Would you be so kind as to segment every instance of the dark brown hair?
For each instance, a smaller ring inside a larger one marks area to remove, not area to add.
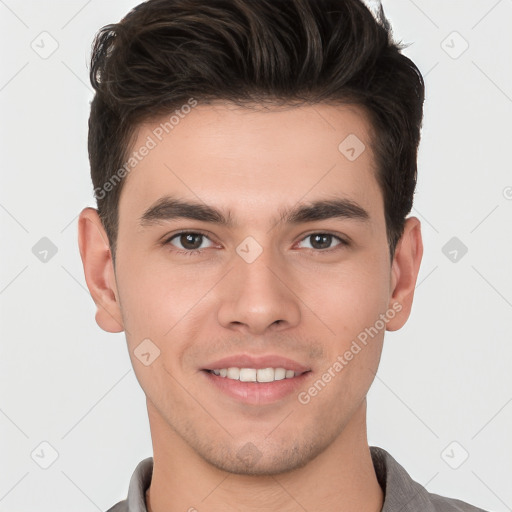
[[[387,235],[391,258],[403,232],[405,219],[412,207],[417,175],[417,153],[423,114],[424,86],[421,74],[413,62],[401,53],[404,46],[393,41],[391,29],[382,9],[375,17],[360,0],[149,0],[132,9],[121,22],[103,27],[94,38],[89,77],[96,93],[91,105],[88,146],[92,178],[99,214],[106,231],[114,261],[118,226],[118,204],[126,172],[122,172],[140,123],[172,112],[189,103],[192,97],[199,104],[226,100],[240,105],[269,103],[287,105],[325,103],[359,104],[367,113],[372,125],[372,148],[376,158],[378,182],[383,194]]]

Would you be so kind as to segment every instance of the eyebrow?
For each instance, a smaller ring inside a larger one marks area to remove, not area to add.
[[[178,219],[190,219],[214,224],[230,228],[236,227],[231,211],[224,212],[218,209],[200,202],[188,201],[169,196],[164,196],[151,205],[142,215],[139,220],[140,226],[147,227],[167,221]],[[327,200],[319,200],[307,203],[301,203],[292,208],[282,209],[274,220],[275,223],[283,222],[292,225],[309,222],[338,218],[366,222],[370,221],[370,215],[365,209],[350,199],[338,198]]]

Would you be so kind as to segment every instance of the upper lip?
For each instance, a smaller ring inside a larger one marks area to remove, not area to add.
[[[220,369],[233,367],[242,368],[264,369],[265,368],[283,368],[297,372],[303,373],[312,369],[291,359],[284,357],[270,354],[258,356],[247,354],[239,354],[226,357],[207,364],[204,368],[206,370]]]

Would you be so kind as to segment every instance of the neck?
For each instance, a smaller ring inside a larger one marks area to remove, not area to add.
[[[169,428],[148,402],[148,411],[150,415],[154,457],[153,471],[151,485],[146,494],[147,512],[199,511],[204,512],[249,512],[265,510],[278,510],[285,512],[321,509],[325,512],[346,512],[356,510],[363,512],[380,512],[383,504],[383,493],[376,476],[366,436],[366,400],[333,443],[306,465],[290,472],[269,476],[238,475],[219,470],[197,456],[176,433]]]

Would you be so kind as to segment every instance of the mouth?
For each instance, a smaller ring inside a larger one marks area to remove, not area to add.
[[[219,377],[242,382],[249,382],[268,383],[288,379],[292,379],[310,371],[298,372],[293,370],[280,367],[275,368],[271,367],[263,368],[248,368],[230,367],[226,368],[204,370]]]
[[[226,358],[209,364],[202,372],[208,380],[209,387],[216,393],[220,393],[245,404],[256,405],[275,403],[297,392],[312,372],[310,368],[289,359],[275,356],[257,357],[246,355],[241,355],[234,357]]]

